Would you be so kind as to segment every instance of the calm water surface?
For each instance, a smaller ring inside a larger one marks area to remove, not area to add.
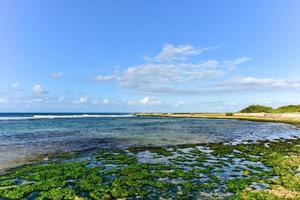
[[[135,145],[170,145],[188,143],[229,142],[239,142],[245,140],[287,138],[300,136],[300,130],[291,125],[276,123],[268,123],[244,121],[215,119],[175,118],[150,118],[136,117],[126,113],[114,114],[108,113],[88,114],[76,113],[70,114],[62,113],[56,114],[42,113],[34,114],[30,113],[24,114],[3,114],[0,114],[0,170],[5,168],[12,167],[28,162],[28,160],[37,156],[51,153],[84,150],[106,147],[120,148]]]

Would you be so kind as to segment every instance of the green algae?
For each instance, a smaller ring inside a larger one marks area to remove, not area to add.
[[[24,184],[26,185],[22,185],[0,190],[0,197],[7,199],[21,199],[30,194],[36,190],[33,184]]]
[[[77,186],[78,186],[80,190],[84,190],[87,191],[92,190],[95,186],[100,185],[103,183],[103,178],[99,175],[101,174],[96,173],[92,173],[90,174],[89,174],[85,177],[81,179],[81,180],[77,182]]]
[[[136,162],[136,158],[137,157],[126,154],[122,151],[118,150],[111,151],[107,150],[108,151],[102,150],[97,153],[96,158],[97,159],[100,161],[101,161],[106,164],[111,164],[124,165]]]
[[[0,187],[11,186],[15,185],[16,184],[16,180],[3,180],[1,181],[0,182]]]
[[[227,154],[232,154],[234,149],[233,146],[229,145],[225,145],[221,143],[213,143],[208,145],[211,150],[213,151],[212,154],[212,155],[217,156],[223,156]]]
[[[173,148],[159,147],[133,147],[127,150],[105,149],[89,154],[89,159],[78,160],[70,158],[55,160],[28,165],[13,169],[4,175],[0,176],[0,199],[119,199],[142,199],[146,198],[155,199],[163,198],[168,199],[195,199],[200,197],[202,193],[209,194],[211,198],[222,198],[229,195],[231,199],[243,199],[250,198],[273,199],[280,194],[275,193],[276,188],[289,194],[291,198],[298,197],[300,190],[300,178],[297,174],[300,166],[300,139],[288,139],[290,140],[260,141],[253,143],[231,145],[227,144],[187,145],[179,145]],[[169,162],[157,163],[148,162],[146,157],[143,162],[138,162],[142,152],[149,152],[160,156],[153,159],[165,158]],[[256,190],[251,188],[252,183],[266,183],[270,185],[267,190]],[[203,151],[201,147],[210,151]]]
[[[39,200],[50,199],[75,199],[75,193],[72,189],[68,188],[54,188],[47,191],[42,191],[37,199]]]

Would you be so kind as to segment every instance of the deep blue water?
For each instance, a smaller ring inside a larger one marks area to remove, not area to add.
[[[0,116],[0,168],[10,167],[25,163],[30,159],[40,155],[51,153],[93,149],[94,148],[111,147],[115,148],[136,145],[170,145],[188,143],[227,142],[237,142],[245,140],[249,140],[287,138],[295,136],[300,136],[300,130],[290,125],[277,123],[266,123],[234,120],[183,118],[174,118],[136,117],[128,113],[31,113],[2,113]]]

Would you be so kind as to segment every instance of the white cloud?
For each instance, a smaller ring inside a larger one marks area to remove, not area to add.
[[[163,102],[159,99],[151,98],[147,96],[139,100],[140,103],[144,105],[157,105],[162,103]]]
[[[295,90],[296,91],[300,90],[300,80],[275,79],[269,78],[246,77],[240,77],[231,80],[220,83],[218,83],[210,85],[206,85],[205,87],[199,88],[193,91],[195,95],[196,94],[211,94],[230,93],[245,92],[249,93],[258,92],[278,92]]]
[[[221,69],[217,69],[211,68],[206,67],[207,63],[205,61],[204,63],[200,62],[202,63],[192,64],[147,64],[131,67],[127,69],[120,81],[123,86],[127,86],[131,88],[137,86],[143,85],[145,89],[150,86],[156,85],[180,83],[192,80],[197,80],[205,78],[212,77],[220,76],[224,73]]]
[[[61,103],[61,102],[65,101],[65,99],[61,97],[62,98],[58,98],[53,96],[47,96],[47,98],[30,96],[29,97],[13,98],[11,99],[11,103],[22,104],[27,104],[40,103],[44,103],[44,105],[50,104],[57,105],[57,103]]]
[[[158,93],[180,93],[182,87],[184,91],[189,90],[194,90],[199,88],[199,83],[205,79],[222,77],[234,65],[235,66],[242,63],[241,61],[237,62],[235,61],[240,59],[236,59],[231,62],[227,61],[208,60],[195,63],[149,63],[130,67],[119,77],[119,81],[121,86],[132,89],[145,92]],[[230,66],[225,65],[230,62]],[[186,85],[189,85],[190,88],[187,88]],[[246,62],[245,58],[243,61]]]
[[[161,99],[154,97],[144,96],[146,97],[144,97],[140,99],[123,99],[123,104],[124,104],[128,106],[142,106],[140,105],[147,106],[153,106],[157,105],[162,104],[163,101]]]
[[[247,77],[241,77],[227,83],[228,85],[232,85],[240,88],[247,89],[253,88],[262,89],[264,88],[269,89],[295,89],[299,88],[300,90],[300,80],[292,81],[294,80],[278,79],[265,78]]]
[[[229,60],[221,60],[209,59],[196,62],[192,62],[185,60],[192,55],[197,55],[214,48],[212,47],[200,49],[190,45],[179,45],[177,46],[169,44],[164,46],[159,54],[153,58],[149,58],[148,62],[138,65],[131,66],[123,71],[119,71],[112,75],[100,76],[95,77],[95,81],[117,81],[120,85],[122,87],[146,93],[157,94],[198,94],[202,90],[201,88],[207,89],[205,85],[210,81],[224,76],[231,72],[235,67],[251,60],[249,57],[240,57]]]
[[[174,106],[177,107],[178,107],[184,104],[186,102],[183,101],[179,101],[175,103]]]
[[[145,97],[141,99],[140,98],[140,102],[143,104],[147,104],[150,100],[150,98],[149,97]]]
[[[224,61],[223,64],[231,68],[232,69],[236,68],[235,67],[244,63],[252,60],[251,58],[247,57],[240,57],[238,58],[237,58],[233,60]]]
[[[38,85],[34,85],[32,89],[32,91],[36,94],[45,94],[49,93],[47,90],[43,89],[43,87],[41,85],[37,84]]]
[[[14,91],[18,91],[22,90],[20,87],[19,83],[18,82],[14,82],[16,83],[11,84],[11,89]]]
[[[133,82],[129,86],[136,90],[156,94],[161,94],[184,95],[212,95],[230,93],[248,92],[246,93],[255,92],[275,92],[293,90],[300,91],[300,80],[273,79],[269,78],[242,77],[241,77],[235,79],[223,82],[217,82],[207,83],[207,82],[196,84],[196,82],[186,82],[189,84],[162,84],[162,81],[158,84],[150,82],[149,81],[145,83],[141,81]]]
[[[63,77],[64,74],[61,72],[55,72],[51,74],[50,73],[51,78],[55,79],[59,79]]]
[[[125,99],[122,101],[126,103],[125,104],[129,106],[137,104],[138,103],[134,100],[129,99]]]
[[[100,82],[105,81],[112,81],[117,80],[117,77],[113,75],[103,76],[99,75],[95,77],[95,80]]]
[[[106,104],[110,103],[110,100],[108,99],[104,99],[102,102],[102,104]]]
[[[32,100],[32,102],[37,103],[45,101],[41,98],[36,98]]]
[[[0,103],[8,103],[8,99],[4,97],[0,97]]]
[[[58,97],[57,102],[60,103],[64,101],[64,98],[62,97],[60,98],[59,99]]]
[[[154,57],[154,60],[158,62],[172,61],[175,60],[185,60],[190,56],[194,55],[198,55],[204,52],[205,51],[207,51],[211,48],[197,48],[191,45],[180,45],[176,46],[171,44],[164,45],[161,51],[158,55]]]
[[[79,104],[88,102],[88,97],[80,97],[79,99],[74,101],[74,103]]]
[[[99,105],[104,104],[102,105],[106,104],[109,104],[111,101],[108,99],[99,100],[101,99],[96,99],[91,103],[94,104],[101,104]]]

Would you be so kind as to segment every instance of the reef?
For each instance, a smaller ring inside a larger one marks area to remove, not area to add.
[[[6,174],[0,176],[0,199],[86,199],[300,199],[300,139],[290,139],[269,141],[265,140],[236,144],[213,143],[209,144],[188,144],[164,147],[133,147],[126,149],[103,149],[95,151],[66,157],[52,158],[46,161],[42,160],[34,164],[26,165],[9,170]]]

